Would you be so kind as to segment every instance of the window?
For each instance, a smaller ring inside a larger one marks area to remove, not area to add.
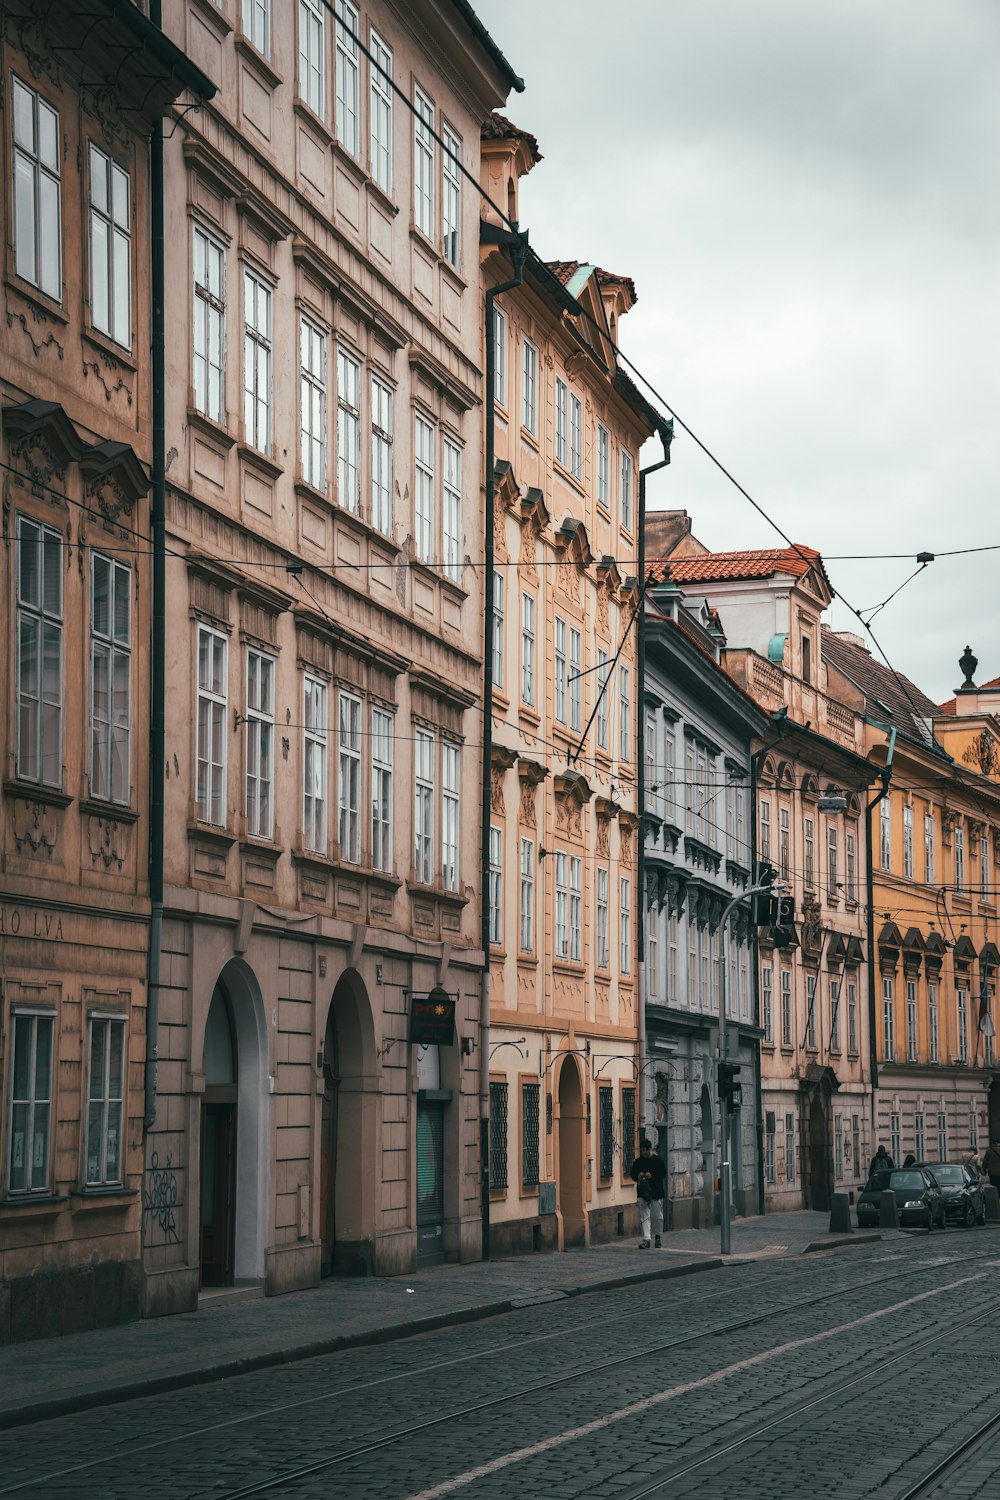
[[[844,1151],[843,1120],[841,1114],[836,1114],[834,1122],[834,1166],[835,1178],[838,1182],[844,1178]]]
[[[988,838],[982,838],[980,844],[980,898],[985,903],[989,903],[992,899],[990,857],[990,844]]]
[[[525,338],[522,347],[522,426],[532,435],[537,435],[537,349]]]
[[[434,427],[418,414],[415,418],[415,498],[414,503],[417,557],[425,561],[433,559],[434,503]]]
[[[837,899],[839,892],[839,847],[838,830],[836,826],[828,823],[827,832],[827,852],[828,868],[827,872],[828,892],[830,899]]]
[[[274,659],[253,649],[247,649],[246,773],[246,813],[248,834],[269,840],[273,832],[274,724]]]
[[[8,1163],[8,1190],[11,1195],[47,1191],[49,1184],[54,1016],[12,1012],[13,1058],[11,1070],[11,1112]]]
[[[431,241],[434,236],[434,176],[435,168],[434,107],[417,86],[414,91],[414,152],[413,209],[415,226]]]
[[[555,453],[556,461],[565,467],[568,461],[568,388],[565,382],[557,376],[555,382]]]
[[[217,826],[224,826],[226,819],[226,784],[228,725],[227,662],[228,642],[225,636],[204,626],[198,626],[198,684],[196,750],[196,802],[198,819]]]
[[[265,57],[269,55],[269,20],[270,0],[243,0],[243,31],[248,41]]]
[[[857,985],[855,981],[849,981],[847,985],[848,1005],[848,1051],[855,1056],[859,1051],[858,1032]]]
[[[917,994],[915,981],[906,980],[906,1016],[907,1038],[907,1061],[916,1063],[917,1057]]]
[[[610,435],[607,428],[599,423],[597,427],[597,502],[606,510],[610,510]]]
[[[17,775],[23,779],[57,787],[61,785],[62,673],[62,548],[60,534],[19,514],[16,524],[17,546]]]
[[[883,981],[884,1056],[884,1061],[889,1062],[894,1061],[894,1006],[893,979],[884,976]]]
[[[569,921],[569,957],[575,961],[580,961],[582,956],[582,860],[580,856],[571,855],[569,860],[570,876]]]
[[[339,818],[338,833],[339,853],[340,859],[353,863],[360,862],[361,852],[361,703],[357,697],[341,692],[339,696],[339,726],[338,739],[339,761]]]
[[[537,1187],[539,1180],[540,1094],[540,1085],[536,1082],[522,1083],[522,1186],[528,1188]]]
[[[336,0],[336,122],[338,138],[343,146],[352,156],[357,157],[360,149],[359,104],[358,11],[346,0]]]
[[[776,1184],[775,1121],[775,1113],[768,1110],[765,1121],[765,1180],[772,1184]]]
[[[555,921],[556,957],[566,959],[569,954],[568,919],[568,857],[565,852],[557,851],[555,866],[555,878],[556,910]]]
[[[942,1162],[947,1161],[948,1156],[947,1135],[946,1114],[942,1111],[937,1114],[937,1138],[938,1160]]]
[[[358,515],[360,508],[360,364],[345,351],[339,350],[337,360],[337,402],[338,501],[346,510]]]
[[[846,859],[846,888],[845,893],[847,901],[856,902],[857,898],[856,842],[856,834],[849,832],[845,835]]]
[[[521,597],[522,607],[522,645],[521,654],[522,676],[522,700],[526,705],[533,706],[535,701],[535,601],[532,595],[523,592]]]
[[[792,992],[791,987],[792,977],[791,970],[783,968],[780,974],[781,1008],[782,1046],[788,1048],[792,1047]]]
[[[493,309],[494,360],[494,399],[498,405],[507,406],[507,321],[504,313],[494,302]]]
[[[801,639],[802,667],[802,677],[805,684],[812,684],[811,657],[811,640],[809,636],[803,635]]]
[[[935,833],[934,816],[932,812],[926,812],[924,820],[925,883],[933,884],[935,877]]]
[[[271,452],[271,289],[249,270],[244,270],[244,428],[246,441],[261,452]]]
[[[964,988],[958,987],[956,992],[957,996],[957,1019],[958,1061],[963,1064],[968,1063],[968,991]]]
[[[623,1173],[627,1171],[636,1153],[636,1088],[629,1086],[624,1086],[621,1095],[621,1141]]]
[[[570,652],[568,684],[569,688],[570,728],[579,732],[582,727],[582,679],[581,675],[582,663],[582,639],[580,630],[571,627],[569,633]]]
[[[904,806],[903,813],[903,873],[906,878],[912,879],[914,872],[914,844],[913,811],[911,806]]]
[[[851,1134],[852,1138],[852,1155],[854,1163],[854,1174],[857,1179],[862,1176],[860,1118],[859,1114],[852,1114]]]
[[[371,743],[372,865],[376,871],[391,872],[393,865],[392,834],[393,720],[391,713],[378,709],[371,709]]]
[[[630,761],[631,738],[629,680],[629,669],[622,664],[619,668],[619,718],[620,738],[619,757],[622,762]]]
[[[762,1013],[763,1039],[765,1044],[772,1045],[774,1040],[773,1023],[773,969],[769,966],[765,966],[762,970],[761,976],[762,984]]]
[[[631,532],[632,526],[632,482],[633,464],[631,455],[623,450],[621,454],[620,497],[620,523],[623,529]]]
[[[129,174],[91,143],[90,150],[90,282],[91,316],[93,326],[127,349],[131,344],[131,282],[130,185]]]
[[[673,1000],[678,999],[678,949],[679,939],[677,914],[673,913],[668,918],[667,998]]]
[[[445,890],[457,891],[459,883],[459,803],[460,781],[460,750],[456,743],[445,741],[442,745],[442,877]]]
[[[532,839],[522,837],[520,841],[520,919],[519,946],[522,952],[534,952],[534,843]]]
[[[601,647],[597,648],[598,668],[597,741],[598,748],[607,751],[609,747],[608,683],[609,679],[609,660],[607,651]]]
[[[494,687],[499,690],[504,690],[504,625],[505,579],[503,572],[495,571],[493,581],[493,623],[492,646],[492,674]]]
[[[300,316],[300,463],[303,480],[315,488],[323,490],[326,480],[326,333],[304,316]]]
[[[647,997],[651,999],[658,997],[659,993],[659,918],[657,913],[654,909],[650,914],[646,929],[647,954],[646,959],[647,989]]]
[[[830,1051],[840,1053],[840,983],[835,979],[830,979],[831,1020],[830,1037]]]
[[[926,1137],[925,1116],[923,1111],[916,1111],[914,1119],[915,1147],[915,1154],[918,1161],[926,1160]]]
[[[889,799],[884,797],[880,805],[880,864],[882,869],[889,870],[891,866],[891,809]]]
[[[414,740],[415,805],[414,810],[414,837],[415,841],[414,866],[416,882],[427,885],[432,884],[434,876],[433,853],[434,829],[434,739],[429,733],[417,729]]]
[[[805,864],[804,877],[806,885],[811,886],[815,885],[815,857],[814,824],[812,819],[807,817],[804,821],[804,838]]]
[[[223,423],[225,411],[225,250],[196,225],[194,231],[194,279],[192,340],[194,397],[196,409],[213,421]]]
[[[91,574],[91,651],[90,788],[92,797],[127,805],[130,799],[130,667],[131,569],[100,554],[93,553]]]
[[[88,1186],[120,1184],[123,1179],[122,1144],[125,1059],[124,1053],[125,1023],[123,1019],[91,1016],[89,1023],[89,1067],[85,1181]]]
[[[970,1149],[974,1151],[978,1151],[979,1142],[978,1135],[978,1119],[975,1107],[969,1109],[969,1135]]]
[[[614,1152],[613,1088],[609,1086],[601,1085],[598,1090],[599,1150],[599,1174],[602,1179],[609,1179],[613,1174]]]
[[[787,1182],[795,1182],[795,1114],[788,1111],[785,1115],[785,1173]]]
[[[492,1192],[506,1190],[508,1183],[508,1093],[509,1085],[505,1082],[491,1080],[489,1085],[490,1105],[489,1138],[489,1185]]]
[[[61,300],[61,232],[59,114],[38,94],[15,77],[12,81],[14,154],[14,240],[16,273],[57,300]]]
[[[957,893],[966,894],[965,833],[963,828],[955,827],[954,835],[955,883]]]
[[[762,861],[771,861],[771,807],[769,802],[763,801],[760,806],[760,857]]]
[[[502,863],[502,846],[503,838],[502,829],[491,824],[489,838],[489,870],[488,903],[489,939],[491,944],[500,945],[503,941],[502,918],[502,886],[503,882]]]
[[[374,182],[387,194],[392,195],[392,52],[373,29],[370,37],[371,63],[370,73],[371,85],[370,118],[371,171]]]
[[[627,976],[631,970],[630,883],[629,877],[622,877],[620,884],[620,973]]]
[[[325,12],[321,0],[299,0],[299,92],[301,97],[314,113],[322,117],[324,111],[325,89]]]
[[[570,398],[570,465],[571,473],[578,479],[582,478],[582,437],[583,413],[582,402],[576,395],[571,393]]]
[[[782,880],[787,881],[789,877],[790,843],[790,816],[788,808],[779,808],[779,873]]]
[[[566,640],[566,625],[564,620],[557,616],[554,622],[554,716],[561,723],[566,723],[566,691],[567,669]]]
[[[443,145],[443,193],[442,197],[443,235],[443,255],[448,262],[457,267],[460,259],[461,184],[460,160],[461,156],[461,143],[457,136],[445,126],[442,133]]]
[[[938,986],[937,982],[928,982],[928,1008],[929,1062],[934,1063],[939,1063],[939,1009]]]
[[[393,403],[393,391],[377,377],[373,377],[371,383],[371,525],[380,532],[391,537],[393,530],[393,509],[392,498],[393,476],[393,439],[392,435]]]
[[[454,582],[461,582],[462,576],[461,546],[462,540],[462,450],[448,438],[444,440],[444,475],[443,498],[444,559],[446,576]]]
[[[303,843],[306,850],[325,854],[327,845],[327,736],[328,730],[327,683],[307,672],[304,677],[303,780]]]
[[[895,1163],[901,1159],[901,1121],[899,1112],[891,1112],[890,1117],[890,1153]]]
[[[805,1040],[805,1047],[816,1050],[816,1002],[817,976],[811,973],[806,975],[806,992],[807,1010]]]

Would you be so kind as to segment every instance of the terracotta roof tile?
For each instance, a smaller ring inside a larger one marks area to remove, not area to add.
[[[598,266],[593,266],[600,287],[625,286],[633,304],[638,300],[634,281],[629,277],[609,272]],[[575,261],[559,261],[547,262],[548,267],[565,287],[570,281],[580,268],[589,264]]]
[[[779,572],[802,578],[816,565],[826,577],[820,552],[801,543],[795,547],[708,553],[699,556],[681,557],[673,556],[666,560],[651,562],[648,569],[656,582],[671,579],[679,583],[701,583],[768,578]]]
[[[932,742],[925,720],[933,719],[939,710],[932,700],[907,678],[901,674],[897,677],[887,666],[876,660],[864,646],[858,645],[824,625],[822,629],[822,657],[846,677],[865,695],[866,710],[872,718],[887,722],[911,740],[930,747]]]
[[[939,706],[939,711],[943,714],[954,716],[957,714],[957,699],[953,697],[948,700]],[[1000,689],[1000,677],[998,677],[979,685],[979,690],[984,691]]]
[[[507,139],[526,142],[536,163],[543,159],[538,147],[537,139],[533,134],[517,126],[505,116],[494,110],[481,126],[481,138],[499,140]]]

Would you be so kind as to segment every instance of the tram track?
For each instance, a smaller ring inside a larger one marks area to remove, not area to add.
[[[927,1473],[892,1500],[928,1500],[942,1490],[943,1486],[1000,1433],[1000,1413],[996,1413],[954,1448]]]

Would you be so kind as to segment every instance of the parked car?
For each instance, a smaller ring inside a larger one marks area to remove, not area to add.
[[[881,1193],[888,1188],[890,1173],[880,1171],[871,1174],[868,1182],[859,1197],[856,1211],[859,1228],[878,1227],[880,1220],[880,1205]]]
[[[901,1227],[939,1227],[943,1229],[946,1225],[946,1212],[944,1196],[933,1175],[926,1167],[913,1166],[892,1171],[889,1175],[888,1187],[894,1193]]]
[[[947,1219],[969,1228],[985,1222],[985,1207],[980,1179],[976,1173],[963,1163],[919,1163],[918,1165],[932,1175],[942,1194]]]

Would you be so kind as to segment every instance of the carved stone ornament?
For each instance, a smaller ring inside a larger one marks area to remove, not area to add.
[[[609,857],[609,820],[599,817],[597,824],[596,849],[597,855],[601,857]]]
[[[820,904],[815,899],[806,897],[803,902],[801,934],[803,953],[816,954],[821,949],[823,940],[823,933]]]
[[[536,794],[537,784],[525,779],[521,781],[520,804],[520,821],[524,826],[534,829],[536,825]]]
[[[89,841],[92,863],[108,869],[114,868],[121,870],[124,865],[124,858],[119,849],[121,826],[116,819],[101,817],[89,817]]]
[[[631,829],[622,828],[620,834],[620,850],[619,859],[622,864],[631,864],[632,860],[633,842],[633,837]]]
[[[18,798],[13,803],[13,828],[15,845],[19,853],[27,853],[49,859],[55,850],[58,831],[55,810],[45,802]]]
[[[494,765],[491,769],[491,786],[490,801],[491,811],[498,815],[505,814],[505,806],[503,788],[505,771],[501,768]]]
[[[1000,773],[1000,757],[997,752],[996,743],[988,731],[984,729],[974,739],[963,754],[963,761],[986,776],[994,776]]]

